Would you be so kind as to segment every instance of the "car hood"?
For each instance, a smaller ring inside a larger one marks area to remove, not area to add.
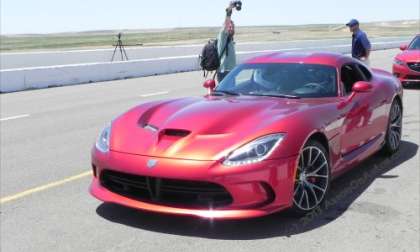
[[[111,151],[156,157],[197,160],[218,160],[234,149],[258,137],[271,133],[275,130],[281,131],[281,126],[277,125],[282,119],[307,108],[311,105],[300,100],[260,97],[242,96],[238,97],[197,97],[163,101],[150,103],[138,106],[113,121],[110,144]]]
[[[398,54],[397,58],[405,62],[419,62],[420,60],[420,50],[407,50],[405,51],[404,51],[399,54]]]

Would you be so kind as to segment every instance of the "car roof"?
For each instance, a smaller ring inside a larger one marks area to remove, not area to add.
[[[315,64],[328,65],[336,67],[340,66],[343,62],[347,61],[351,61],[351,58],[342,54],[329,52],[276,52],[255,57],[246,61],[245,63],[250,64],[273,63],[290,63],[311,64]]]

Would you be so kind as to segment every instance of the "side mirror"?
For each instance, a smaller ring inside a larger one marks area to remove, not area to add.
[[[352,91],[356,93],[363,93],[370,92],[372,90],[372,86],[371,83],[364,81],[359,81],[354,84],[352,88]]]
[[[372,87],[371,83],[364,81],[360,81],[358,82],[357,82],[353,85],[352,90],[353,91],[348,98],[347,98],[338,104],[338,109],[342,109],[351,103],[351,102],[358,93],[366,93],[371,91],[373,87]]]
[[[203,85],[204,88],[208,89],[208,93],[211,94],[215,88],[216,87],[216,83],[215,80],[211,79],[210,80],[206,80]]]
[[[400,46],[400,50],[403,51],[407,50],[408,46],[407,44],[404,44]]]

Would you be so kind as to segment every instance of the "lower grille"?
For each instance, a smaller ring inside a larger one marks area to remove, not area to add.
[[[215,183],[192,181],[159,178],[144,176],[133,175],[109,170],[104,170],[101,174],[100,179],[101,185],[110,191],[129,198],[137,200],[165,205],[203,209],[213,208],[226,206],[232,203],[232,197],[223,187]]]
[[[420,63],[407,63],[408,67],[412,70],[415,71],[420,72]]]
[[[420,75],[407,75],[405,78],[405,79],[410,80],[420,80]]]

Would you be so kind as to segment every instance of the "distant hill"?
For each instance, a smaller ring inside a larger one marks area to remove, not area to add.
[[[58,33],[50,34],[31,34],[1,35],[0,51],[42,50],[57,49],[82,48],[101,48],[112,47],[116,40],[116,36],[119,32],[123,32],[123,41],[125,45],[134,46],[177,45],[182,44],[203,43],[209,39],[216,37],[220,27],[183,27],[185,28],[162,29],[115,30],[104,30]],[[254,26],[238,26],[235,40],[241,42],[264,41],[277,41],[319,39],[347,38],[350,36],[348,29],[344,24],[309,24],[307,25]],[[420,23],[419,20],[402,20],[400,21],[384,21],[378,22],[362,23],[361,27],[372,37],[407,36],[413,36],[419,32]]]

